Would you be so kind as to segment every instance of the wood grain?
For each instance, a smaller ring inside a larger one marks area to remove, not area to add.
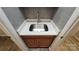
[[[9,36],[0,36],[0,51],[21,51],[21,49],[13,42]]]
[[[51,44],[56,36],[21,36],[24,41],[29,48],[48,48]]]
[[[61,44],[59,47],[57,47],[56,51],[79,51],[79,21],[75,26],[69,33],[66,37],[65,39],[64,37],[64,42],[62,43]]]

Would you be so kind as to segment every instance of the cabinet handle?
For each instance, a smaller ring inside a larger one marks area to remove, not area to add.
[[[62,39],[63,37],[64,36],[59,37]]]

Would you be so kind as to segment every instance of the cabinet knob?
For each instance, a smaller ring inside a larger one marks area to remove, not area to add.
[[[62,39],[63,37],[64,36],[59,37]]]

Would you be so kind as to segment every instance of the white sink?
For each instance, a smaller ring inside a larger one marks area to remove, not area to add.
[[[45,31],[44,26],[44,24],[35,24],[33,31],[42,32],[40,31]]]
[[[31,24],[29,30],[30,31],[34,31],[39,32],[48,31],[48,28],[46,24]]]

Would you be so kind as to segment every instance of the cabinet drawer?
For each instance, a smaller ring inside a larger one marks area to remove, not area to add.
[[[42,39],[46,39],[44,38],[51,39],[52,37],[56,37],[54,36],[20,36],[23,38],[30,39],[28,38],[35,39],[39,39],[37,38]]]

